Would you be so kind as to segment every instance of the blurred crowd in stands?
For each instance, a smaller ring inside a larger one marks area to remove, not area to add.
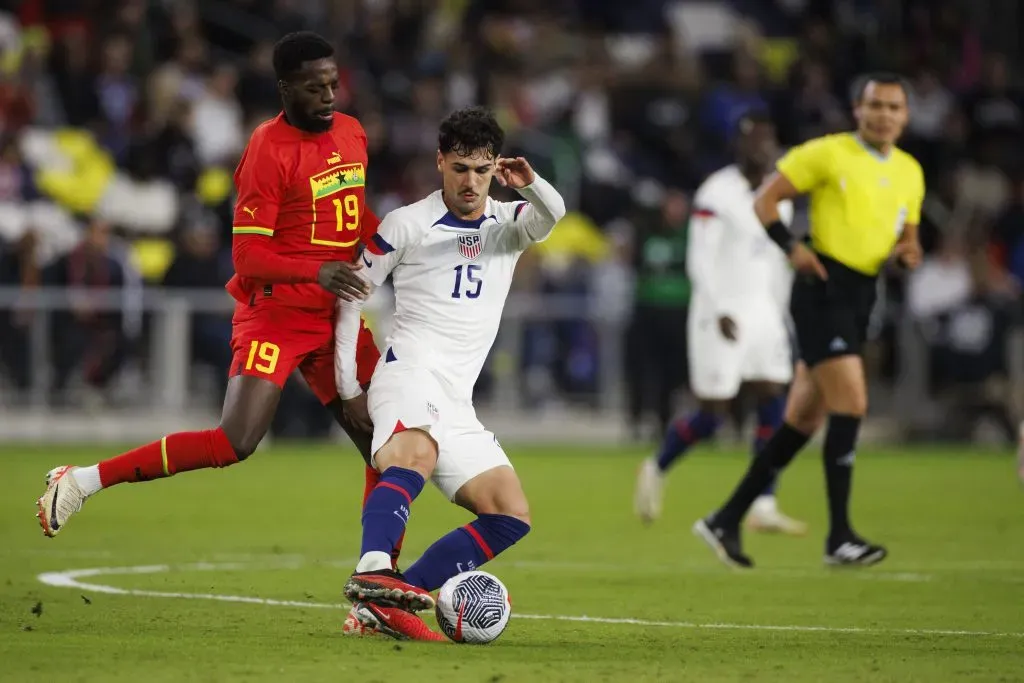
[[[143,287],[220,288],[230,275],[231,174],[252,128],[279,110],[271,59],[273,42],[286,31],[314,28],[336,43],[342,70],[338,108],[359,117],[369,137],[371,202],[379,215],[434,190],[436,124],[452,108],[481,102],[494,109],[509,133],[508,153],[524,154],[564,191],[571,211],[551,240],[524,259],[517,290],[557,296],[565,312],[526,326],[513,367],[526,377],[523,403],[542,406],[545,398],[589,403],[600,390],[599,330],[578,316],[584,310],[627,325],[636,304],[685,319],[689,285],[680,274],[691,193],[707,174],[728,163],[734,121],[750,107],[771,110],[784,146],[851,126],[847,85],[862,70],[884,68],[904,72],[912,85],[912,120],[904,144],[926,168],[928,189],[921,233],[929,256],[910,279],[890,278],[877,324],[879,377],[892,379],[898,371],[894,332],[903,316],[912,316],[931,349],[931,376],[936,394],[964,385],[988,387],[1006,377],[1005,339],[1019,312],[1019,291],[1024,279],[1024,94],[1014,3],[988,0],[968,4],[949,0],[633,0],[624,3],[601,0],[6,0],[0,13],[0,287],[66,286],[122,288],[128,303]],[[115,401],[108,389],[126,364],[140,363],[147,318],[127,304],[117,313],[92,310],[87,298],[59,317],[51,346],[54,401],[71,382]],[[28,387],[30,309],[0,309],[0,387]],[[193,358],[222,377],[227,363],[228,318],[198,313],[193,322]],[[661,373],[627,362],[637,416],[659,381],[685,387],[685,371]],[[632,359],[647,352],[650,340],[631,339],[623,346]],[[986,10],[1008,22],[979,21]],[[660,351],[685,357],[685,347]]]

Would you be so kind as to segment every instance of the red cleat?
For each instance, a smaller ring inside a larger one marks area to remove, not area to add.
[[[385,636],[377,628],[375,623],[370,623],[369,619],[360,619],[360,611],[366,610],[366,603],[356,603],[351,608],[343,624],[342,633],[345,636],[368,637]]]
[[[436,601],[429,592],[417,586],[407,583],[399,573],[391,570],[381,570],[353,574],[344,587],[344,594],[353,604],[357,602],[370,602],[383,607],[396,607],[412,612],[416,612],[435,609]]]
[[[396,607],[386,607],[370,603],[358,602],[353,605],[342,632],[351,635],[383,635],[400,640],[443,642],[447,640],[443,635],[433,630],[417,615]],[[355,623],[350,626],[350,619]]]

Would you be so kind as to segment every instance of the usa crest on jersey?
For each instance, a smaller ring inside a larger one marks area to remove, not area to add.
[[[481,254],[482,248],[482,237],[478,234],[460,235],[458,238],[459,251],[461,255],[470,260],[477,258]]]

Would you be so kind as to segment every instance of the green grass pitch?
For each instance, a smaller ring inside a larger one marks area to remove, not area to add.
[[[632,491],[640,450],[510,448],[532,503],[534,530],[521,544],[487,567],[509,585],[515,616],[501,640],[484,647],[342,638],[340,629],[346,610],[339,592],[358,551],[362,464],[350,448],[279,444],[236,467],[107,491],[94,498],[57,539],[44,539],[32,515],[47,469],[63,462],[90,463],[110,450],[6,447],[0,451],[0,681],[471,681],[481,683],[529,681],[829,681],[1024,681],[1024,499],[1009,455],[981,452],[872,450],[859,455],[854,488],[854,521],[865,536],[888,544],[892,556],[880,566],[864,570],[827,570],[822,564],[825,507],[820,457],[809,450],[783,478],[779,498],[785,510],[812,523],[806,538],[745,536],[758,568],[745,574],[722,567],[689,531],[691,523],[723,499],[746,465],[742,453],[704,448],[679,465],[668,481],[665,516],[646,529],[632,515]],[[438,536],[469,518],[428,487],[413,509],[405,555],[407,564]]]

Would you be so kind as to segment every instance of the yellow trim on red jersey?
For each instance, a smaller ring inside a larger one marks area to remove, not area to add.
[[[259,226],[235,226],[231,229],[233,234],[257,234],[272,237],[274,234],[274,230],[272,229]]]

